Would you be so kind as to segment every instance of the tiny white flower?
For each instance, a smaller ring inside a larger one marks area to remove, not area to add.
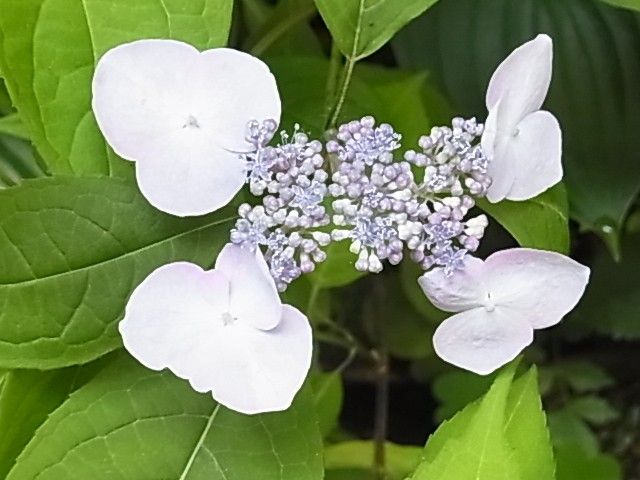
[[[534,329],[546,328],[556,324],[578,303],[587,285],[590,269],[563,255],[553,252],[523,248],[514,248],[494,253],[484,261],[471,256],[465,257],[465,268],[447,276],[440,267],[423,274],[418,281],[427,297],[436,307],[449,312],[461,312],[446,319],[436,330],[433,340],[436,353],[444,360],[461,368],[483,375],[488,374],[515,358],[522,350],[532,342]]]
[[[110,50],[99,59],[94,76],[92,107],[99,127],[111,147],[121,157],[136,162],[136,175],[139,188],[150,203],[160,210],[179,216],[199,215],[215,211],[228,203],[242,187],[245,181],[244,165],[238,153],[253,151],[254,146],[245,140],[247,123],[252,120],[280,119],[281,105],[275,79],[266,65],[255,57],[232,49],[218,48],[200,52],[189,44],[172,40],[146,39],[120,45]]]
[[[153,370],[169,369],[178,376],[187,380],[197,392],[210,392],[215,400],[233,410],[250,414],[288,409],[304,381],[310,366],[312,351],[312,334],[307,318],[291,305],[282,305],[262,254],[229,244],[220,251],[214,270],[205,271],[195,264],[184,262],[171,263],[155,270],[133,292],[119,327],[125,348],[142,364]]]
[[[515,49],[496,69],[489,83],[486,98],[488,114],[482,139],[482,147],[488,159],[488,173],[493,181],[487,192],[487,199],[494,203],[506,199],[519,201],[535,197],[561,180],[563,174],[561,162],[562,136],[558,120],[549,112],[540,110],[548,91],[551,79],[553,49],[551,37],[542,34]]]

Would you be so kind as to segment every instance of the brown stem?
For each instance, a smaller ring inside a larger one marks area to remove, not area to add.
[[[388,356],[386,349],[382,348],[377,351],[376,366],[376,394],[375,405],[374,428],[374,462],[373,469],[376,480],[383,480],[387,479],[386,470],[385,446],[387,435],[389,400],[389,365]]]

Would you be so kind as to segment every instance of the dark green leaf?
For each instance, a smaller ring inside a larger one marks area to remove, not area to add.
[[[339,416],[341,411],[344,392],[340,373],[330,372],[316,372],[311,375],[310,380],[314,393],[314,402],[316,413],[318,418],[320,431],[323,437],[327,436],[338,426]]]
[[[567,404],[565,408],[582,418],[593,425],[602,425],[611,422],[619,417],[619,412],[604,398],[593,395],[589,395],[571,399]]]
[[[609,335],[617,339],[635,339],[640,338],[640,271],[637,267],[640,263],[640,251],[638,247],[639,235],[627,235],[622,243],[621,248],[623,260],[616,262],[604,252],[600,252],[596,257],[591,266],[592,272],[590,283],[585,297],[569,320],[562,328],[570,335],[575,333],[596,332]]]
[[[258,477],[263,480],[322,480],[321,444],[310,391],[305,389],[299,393],[293,406],[285,412],[249,416],[233,412],[216,403],[209,394],[197,394],[187,383],[167,371],[160,373],[147,370],[124,355],[86,385],[75,392],[44,423],[19,457],[7,480],[88,480],[155,480],[163,478],[187,480],[245,480]]]
[[[544,413],[541,407],[535,367],[512,383],[517,361],[500,371],[488,392],[482,399],[470,404],[451,419],[444,421],[436,432],[427,442],[420,465],[411,480],[498,480],[554,480],[554,463]]]
[[[316,11],[314,0],[280,0],[268,13],[244,42],[244,49],[257,56],[280,54],[284,53],[283,45],[278,45],[288,35],[292,36],[303,35],[311,42],[298,44],[296,50],[297,54],[306,53],[304,49],[310,48],[318,53],[322,52],[316,39],[315,43],[305,34],[310,32],[307,23]]]
[[[640,0],[601,0],[606,3],[616,7],[631,9],[640,11]]]
[[[4,386],[0,395],[0,477],[4,478],[13,465],[18,455],[31,438],[38,427],[47,419],[48,415],[64,401],[73,392],[93,377],[105,365],[105,360],[101,359],[88,365],[69,367],[64,369],[48,371],[26,370],[14,370],[7,373]]]
[[[227,240],[230,226],[234,217],[229,209],[208,216],[182,219],[163,214],[149,205],[132,183],[117,179],[60,177],[26,181],[20,186],[0,191],[0,302],[3,314],[0,320],[0,365],[9,368],[53,368],[86,362],[120,346],[116,325],[123,312],[126,301],[133,288],[155,268],[171,261],[183,259],[210,266],[216,253]]]
[[[436,76],[458,109],[460,114],[485,118],[485,90],[491,74],[500,61],[516,46],[542,32],[548,33],[554,40],[554,72],[550,95],[545,107],[557,115],[563,128],[565,179],[573,217],[600,234],[614,247],[628,209],[640,186],[639,154],[640,150],[640,88],[640,23],[635,13],[609,7],[596,0],[442,0],[424,16],[414,22],[399,35],[393,46],[402,65],[428,69]]]
[[[118,44],[142,38],[171,38],[189,42],[201,49],[225,45],[231,17],[232,0],[96,0],[79,2],[75,0],[3,0],[0,21],[0,65],[13,101],[28,129],[31,137],[52,173],[99,174],[125,174],[132,166],[118,159],[107,146],[96,125],[90,106],[91,95],[90,86],[96,60],[105,52]]]
[[[494,204],[482,199],[478,201],[479,207],[496,220],[512,235],[521,246],[556,251],[565,254],[569,252],[569,245],[568,206],[565,187],[560,184],[534,198],[523,202],[504,201]]]
[[[24,139],[28,139],[29,137],[27,131],[18,114],[17,113],[13,113],[0,118],[0,134],[5,134],[13,136]]]
[[[390,40],[401,28],[434,4],[438,0],[315,0],[319,10],[335,41],[344,55],[354,60],[358,60],[372,54]]]
[[[577,446],[564,446],[556,449],[557,467],[557,480],[622,480],[622,472],[619,464],[613,456],[599,453],[589,454]]]

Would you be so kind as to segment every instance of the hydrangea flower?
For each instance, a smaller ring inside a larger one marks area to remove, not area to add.
[[[549,89],[552,71],[552,41],[549,36],[543,34],[515,49],[496,69],[490,81],[486,95],[488,114],[482,139],[482,148],[489,161],[488,172],[493,181],[487,192],[487,199],[494,203],[504,199],[520,201],[535,197],[561,180],[563,172],[561,162],[562,139],[561,130],[557,120],[550,112],[540,110]]]
[[[442,268],[436,268],[424,274],[418,281],[429,300],[437,307],[445,311],[457,313],[444,321],[436,330],[433,340],[436,353],[447,362],[482,375],[488,374],[515,358],[522,350],[532,342],[534,329],[546,328],[556,324],[578,303],[587,285],[590,269],[559,253],[523,248],[514,248],[493,253],[484,261],[468,255],[465,259],[465,268],[447,276]]]
[[[254,151],[255,147],[246,137],[246,124],[252,120],[274,120],[276,125],[280,118],[281,104],[275,79],[266,65],[255,57],[232,49],[218,48],[200,52],[189,44],[172,40],[147,39],[120,45],[110,50],[99,60],[94,74],[92,107],[99,127],[111,147],[121,157],[136,162],[136,175],[139,188],[152,205],[165,212],[180,216],[200,215],[214,211],[227,204],[243,186],[246,177],[245,164],[238,154]]]
[[[220,253],[213,270],[205,271],[195,264],[184,262],[171,263],[155,270],[135,289],[127,305],[124,318],[119,325],[125,348],[142,364],[153,370],[169,369],[178,376],[187,380],[197,392],[211,392],[214,399],[228,408],[247,414],[285,410],[290,406],[297,391],[301,388],[311,363],[312,345],[311,329],[306,317],[292,306],[281,304],[274,282],[259,249],[253,252],[229,243]]]

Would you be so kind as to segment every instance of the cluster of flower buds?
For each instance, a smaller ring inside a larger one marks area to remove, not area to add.
[[[452,127],[434,127],[429,135],[420,138],[421,152],[407,151],[403,160],[394,159],[394,152],[400,148],[400,135],[388,124],[376,125],[374,117],[368,116],[340,126],[336,131],[328,132],[329,139],[325,146],[318,140],[311,141],[297,126],[292,136],[282,132],[279,145],[269,146],[277,127],[274,121],[250,122],[246,139],[256,147],[254,152],[243,155],[251,193],[262,198],[262,205],[243,204],[239,209],[240,218],[231,233],[231,242],[250,249],[264,247],[269,268],[280,291],[302,274],[313,271],[316,263],[327,258],[323,249],[332,241],[350,240],[350,250],[357,256],[356,269],[376,273],[382,271],[384,259],[395,265],[401,262],[405,249],[410,252],[410,258],[426,270],[435,265],[443,266],[447,275],[462,267],[465,255],[477,249],[488,222],[484,214],[467,220],[467,214],[475,204],[473,197],[484,196],[491,182],[487,174],[487,160],[478,141],[484,127],[474,120],[453,119]],[[328,213],[328,197],[332,205]]]
[[[321,229],[331,222],[323,204],[327,192],[328,173],[323,169],[325,160],[322,154],[323,146],[318,140],[310,141],[307,135],[298,131],[297,125],[292,136],[282,132],[281,143],[276,146],[268,146],[275,133],[276,123],[270,119],[262,123],[250,122],[247,129],[247,140],[255,146],[255,151],[242,156],[246,164],[247,179],[252,195],[263,196],[261,205],[253,206],[247,203],[240,205],[238,212],[240,217],[231,233],[231,242],[252,250],[261,246],[266,247],[264,254],[277,286],[283,292],[288,284],[302,274],[313,271],[316,263],[325,260],[326,254],[323,250],[331,241],[330,235]]]

